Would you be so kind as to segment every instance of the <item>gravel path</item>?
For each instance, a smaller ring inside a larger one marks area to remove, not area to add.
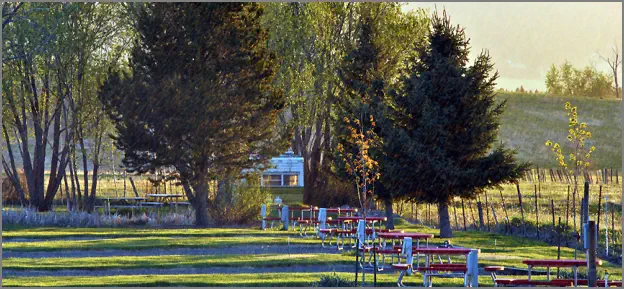
[[[181,268],[159,269],[154,268],[136,269],[119,269],[97,270],[58,270],[54,271],[42,270],[1,270],[4,277],[10,276],[17,277],[26,276],[30,277],[39,276],[108,276],[131,275],[162,275],[185,274],[211,274],[256,273],[268,273],[291,272],[354,272],[354,266],[350,265],[328,265],[324,266],[314,265],[308,266],[296,266],[274,267],[222,267],[200,268]]]
[[[2,258],[43,258],[66,257],[98,257],[121,256],[147,256],[170,255],[214,255],[237,254],[283,254],[324,253],[337,254],[342,253],[333,247],[322,248],[319,243],[312,245],[292,245],[289,250],[288,245],[254,245],[236,246],[216,248],[177,248],[157,249],[135,250],[78,250],[31,252],[22,252],[2,251]]]

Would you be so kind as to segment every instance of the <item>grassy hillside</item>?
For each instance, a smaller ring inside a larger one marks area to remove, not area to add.
[[[560,97],[530,94],[510,93],[498,93],[499,101],[507,100],[507,106],[502,121],[499,138],[507,145],[518,151],[518,158],[524,161],[529,161],[541,167],[556,167],[552,153],[544,144],[547,139],[558,142],[564,146],[564,152],[571,142],[566,140],[568,127],[568,117],[564,109],[565,102],[569,101],[573,105],[578,106],[578,116],[580,122],[586,122],[593,138],[586,144],[596,146],[596,150],[592,157],[594,161],[594,168],[620,168],[622,163],[622,132],[621,123],[622,101],[611,99],[595,99],[576,97]]]
[[[595,145],[597,149],[593,156],[596,168],[621,168],[622,150],[622,134],[621,123],[622,101],[613,99],[597,99],[582,97],[558,97],[540,94],[498,93],[499,101],[508,100],[507,107],[503,116],[499,139],[511,147],[517,149],[519,158],[524,161],[529,161],[542,167],[556,167],[550,151],[545,147],[544,142],[548,139],[565,144],[570,144],[566,141],[568,120],[564,107],[565,102],[569,101],[574,105],[578,106],[579,114],[579,121],[588,123],[588,129],[593,133],[593,138],[588,145]],[[106,159],[102,165],[101,170],[108,170],[110,160]],[[18,164],[22,161],[17,153],[17,147],[13,145]],[[48,151],[46,165],[49,166],[49,157],[52,151]],[[107,159],[111,154],[106,154]]]

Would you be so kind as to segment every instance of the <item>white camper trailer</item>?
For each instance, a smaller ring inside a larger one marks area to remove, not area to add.
[[[289,151],[277,157],[271,159],[271,168],[263,172],[261,180],[261,186],[266,187],[303,187],[304,185],[303,158],[294,154],[291,149]]]

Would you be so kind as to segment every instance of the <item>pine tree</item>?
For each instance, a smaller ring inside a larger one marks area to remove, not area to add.
[[[123,162],[129,172],[144,173],[151,172],[160,167],[174,167],[176,172],[169,177],[179,179],[189,200],[196,210],[196,226],[207,226],[209,202],[208,194],[209,182],[222,178],[229,179],[240,174],[241,170],[258,167],[267,164],[270,158],[287,147],[287,138],[272,131],[286,100],[280,91],[273,91],[270,84],[276,68],[274,57],[266,48],[267,35],[260,25],[262,6],[254,3],[148,3],[137,14],[137,29],[140,39],[131,56],[131,74],[113,73],[101,89],[100,96],[117,129],[116,146],[125,153]]]
[[[495,82],[499,74],[492,74],[493,65],[487,52],[481,53],[472,66],[468,66],[469,42],[462,28],[452,26],[445,12],[441,18],[436,12],[432,19],[432,28],[428,45],[418,49],[418,56],[409,64],[409,74],[402,81],[404,86],[392,95],[396,104],[394,111],[395,119],[394,126],[384,139],[389,157],[385,164],[385,172],[388,178],[393,178],[391,190],[420,202],[438,204],[440,233],[443,238],[452,237],[448,209],[448,203],[455,197],[470,198],[488,188],[503,182],[511,182],[520,177],[529,164],[518,164],[514,158],[514,152],[500,146],[493,148],[505,104],[495,102]]]

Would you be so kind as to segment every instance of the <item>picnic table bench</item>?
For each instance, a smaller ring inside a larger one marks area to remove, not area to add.
[[[105,211],[105,213],[110,215],[111,209],[137,209],[141,207],[139,203],[147,199],[143,197],[117,197],[115,198],[108,198],[104,199],[104,206],[96,206],[96,208],[103,208]]]
[[[504,270],[504,266],[488,266],[484,268],[485,271],[490,273],[495,286],[503,285],[504,286],[542,286],[565,287],[572,286],[576,287],[584,282],[578,279],[578,267],[587,266],[587,260],[554,260],[540,259],[534,260],[530,260],[523,260],[523,264],[528,265],[528,274],[527,279],[502,279],[497,277],[496,272]],[[551,279],[550,272],[550,267],[561,268],[573,268],[574,275],[574,279]],[[532,267],[547,267],[547,280],[532,280],[531,277]],[[596,262],[597,266],[602,264],[601,260],[597,260]],[[603,280],[603,286],[605,285]]]

